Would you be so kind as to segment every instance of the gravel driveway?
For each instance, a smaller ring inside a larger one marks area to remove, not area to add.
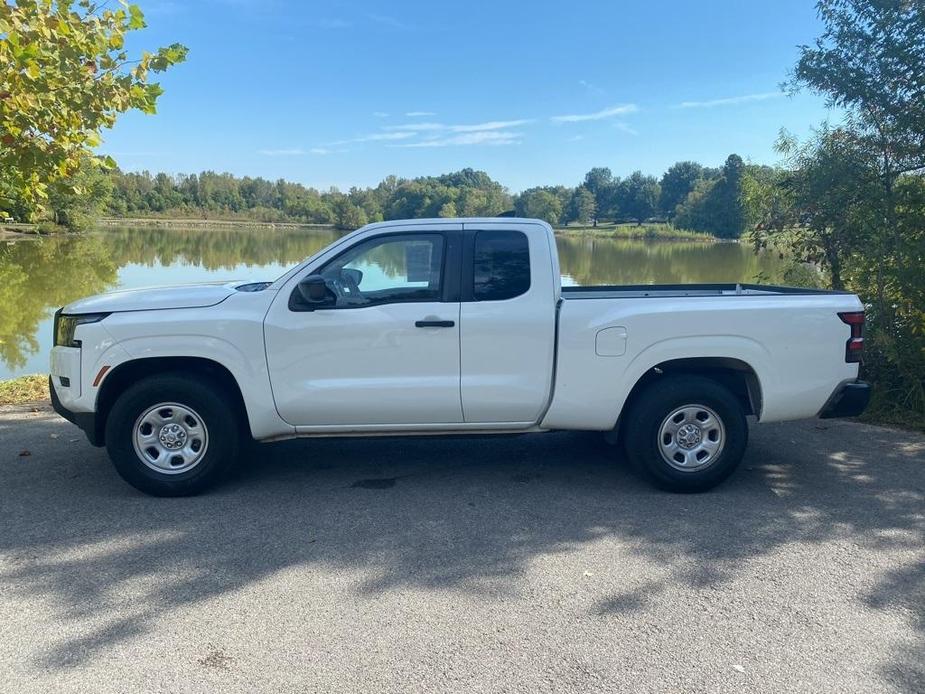
[[[183,692],[305,691],[310,692],[670,692],[925,691],[925,437],[842,421],[755,426],[745,464],[729,482],[707,495],[681,496],[655,492],[631,475],[596,435],[565,433],[503,438],[315,440],[259,446],[230,481],[210,495],[187,499],[152,499],[133,491],[116,476],[103,451],[90,447],[78,430],[46,410],[0,409],[0,686],[4,691]]]

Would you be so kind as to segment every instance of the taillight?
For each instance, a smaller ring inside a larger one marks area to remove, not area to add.
[[[838,315],[840,319],[850,327],[850,337],[846,343],[845,361],[848,363],[861,363],[864,344],[863,331],[865,316],[863,311],[857,312],[839,312]]]

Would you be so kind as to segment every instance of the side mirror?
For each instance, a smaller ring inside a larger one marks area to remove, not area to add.
[[[299,282],[298,287],[299,292],[304,302],[314,308],[321,308],[335,305],[336,298],[329,290],[324,279],[321,275],[310,275]]]
[[[341,271],[341,277],[356,286],[359,286],[363,278],[363,271],[353,268],[343,268]]]

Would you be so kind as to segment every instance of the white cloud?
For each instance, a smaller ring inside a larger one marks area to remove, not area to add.
[[[400,131],[402,132],[392,132],[374,133],[357,137],[330,142],[326,146],[332,147],[347,144],[375,141],[383,141],[400,140],[410,138],[416,136],[417,132]]]
[[[391,147],[412,148],[423,148],[474,145],[484,145],[499,146],[520,144],[521,133],[500,130],[486,130],[488,131],[464,132],[448,137],[433,137],[417,142],[394,145]]]
[[[511,131],[510,128],[534,122],[531,118],[505,121],[489,121],[472,124],[448,124],[436,122],[417,122],[382,126],[381,131],[336,141],[325,143],[318,148],[328,154],[329,149],[349,144],[371,142],[384,142],[391,147],[413,147],[417,148],[483,144],[488,145],[504,145],[520,143],[521,133]],[[434,115],[430,112],[406,112],[407,116],[421,116]],[[412,142],[397,143],[396,141],[413,140]]]
[[[306,154],[306,151],[300,148],[285,148],[283,149],[263,149],[258,151],[259,154],[267,156],[300,156]]]
[[[315,147],[310,150],[311,153],[317,155],[326,155],[332,152],[330,149],[321,147]]]
[[[389,115],[389,113],[378,111],[372,113],[372,115],[377,118],[387,118]]]
[[[443,124],[427,122],[423,122],[419,123],[383,126],[385,130],[394,131],[436,131],[449,129],[449,126]]]
[[[763,101],[784,96],[784,92],[765,92],[704,101],[685,101],[673,107],[676,108],[709,108],[721,106],[734,105],[751,102]]]
[[[405,116],[410,117],[424,117],[435,116],[437,113],[426,111],[413,111],[409,112],[405,112]]]
[[[531,123],[532,119],[518,119],[520,120],[502,121],[493,121],[472,125],[456,125],[449,128],[452,132],[468,133],[466,132],[480,132],[505,129],[511,127],[515,127]]]
[[[410,137],[417,135],[413,132],[391,132],[387,133],[375,133],[358,138],[353,141],[360,142],[369,141],[392,140],[404,139]]]
[[[628,124],[621,121],[613,123],[613,127],[623,132],[633,136],[638,136],[638,131],[633,128]]]
[[[550,119],[554,122],[578,122],[600,120],[636,112],[638,108],[636,104],[626,104],[610,107],[593,113],[585,114],[578,114],[555,116]]]
[[[442,131],[456,133],[466,133],[502,130],[511,127],[515,127],[533,122],[530,118],[507,121],[491,121],[478,124],[446,125],[448,124],[426,122],[422,123],[415,123],[387,126],[383,129],[394,131],[412,131],[419,132],[428,131],[435,132]]]

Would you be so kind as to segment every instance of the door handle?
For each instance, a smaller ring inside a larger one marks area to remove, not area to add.
[[[451,320],[419,320],[415,322],[415,327],[421,328],[430,327],[450,328],[455,326],[455,322]]]

